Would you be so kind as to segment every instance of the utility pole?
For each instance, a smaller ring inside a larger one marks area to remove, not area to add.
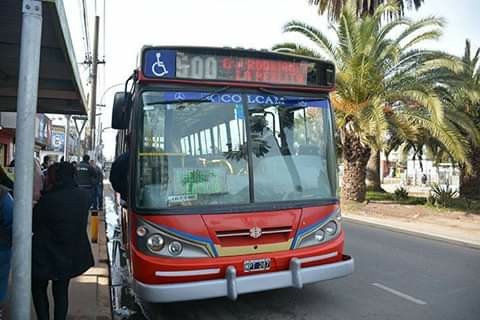
[[[12,283],[11,314],[12,320],[31,320],[31,272],[32,228],[33,168],[34,137],[35,117],[37,106],[39,74],[42,27],[42,0],[22,0],[22,20],[19,77],[18,84],[16,124],[17,122],[16,141],[14,204],[14,215],[12,231]]]
[[[94,35],[93,52],[92,63],[91,84],[90,107],[90,127],[89,144],[88,148],[90,152],[92,159],[97,160],[96,151],[96,141],[95,137],[96,129],[96,102],[97,80],[98,56],[99,30],[99,16],[95,16]],[[98,211],[94,209],[91,213],[90,231],[91,239],[92,243],[96,243],[98,236]]]
[[[95,143],[96,119],[96,104],[97,82],[98,54],[99,32],[99,16],[95,16],[94,35],[93,51],[91,75],[91,84],[90,105],[89,109],[90,113],[89,131],[88,148],[92,153],[94,157]]]

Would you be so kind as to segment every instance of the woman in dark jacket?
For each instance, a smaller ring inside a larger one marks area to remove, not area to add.
[[[91,267],[94,263],[87,232],[86,233],[90,200],[88,192],[77,187],[74,181],[75,169],[71,164],[64,162],[56,165],[55,180],[53,188],[42,196],[34,209],[33,216],[32,285],[32,292],[34,304],[38,320],[49,320],[49,308],[47,292],[48,282],[52,280],[52,288],[55,305],[54,310],[54,320],[65,320],[68,309],[68,288],[70,279],[83,273]]]

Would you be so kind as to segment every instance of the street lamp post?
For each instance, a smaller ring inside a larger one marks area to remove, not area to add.
[[[104,131],[105,131],[109,129],[113,129],[110,127],[106,127],[99,130],[100,131],[98,135],[99,139],[99,141],[98,145],[100,149],[101,158],[104,159],[103,152],[103,135]]]
[[[119,83],[112,85],[106,89],[104,91],[100,99],[100,103],[97,105],[102,106],[104,106],[103,101],[104,98],[107,92],[108,92],[114,88],[119,86],[123,86],[126,84],[122,83]]]
[[[122,83],[117,83],[110,86],[106,89],[104,91],[97,105],[99,107],[106,107],[106,106],[103,101],[107,93],[113,89],[120,86],[124,86],[126,84]],[[101,135],[105,129],[111,129],[110,127],[106,128],[102,128],[102,124],[101,121],[96,122],[99,123],[98,128],[96,128],[96,130],[97,134],[95,135],[98,140],[99,144],[96,144],[97,141],[92,142],[97,145],[103,144],[102,143],[102,139]],[[95,148],[92,150],[94,154],[93,156],[96,158],[96,161],[98,157],[97,152],[97,148]],[[100,116],[103,114],[101,113],[95,115],[96,118],[96,116]]]

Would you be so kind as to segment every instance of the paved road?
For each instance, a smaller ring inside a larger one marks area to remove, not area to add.
[[[225,299],[217,299],[160,305],[155,306],[156,319],[216,319],[229,320],[268,319],[275,320],[298,319],[342,319],[395,319],[476,320],[480,319],[480,250],[470,249],[346,222],[345,227],[347,233],[346,252],[355,257],[356,269],[354,274],[346,278],[310,285],[301,290],[291,288],[240,296],[236,303]]]

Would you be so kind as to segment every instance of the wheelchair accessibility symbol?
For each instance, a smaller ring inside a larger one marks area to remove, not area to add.
[[[158,52],[156,54],[156,61],[152,66],[152,72],[155,76],[162,77],[168,74],[168,71],[165,65],[164,61],[160,60],[161,54],[162,53]]]
[[[184,93],[178,92],[174,95],[175,100],[185,100],[185,96]]]

